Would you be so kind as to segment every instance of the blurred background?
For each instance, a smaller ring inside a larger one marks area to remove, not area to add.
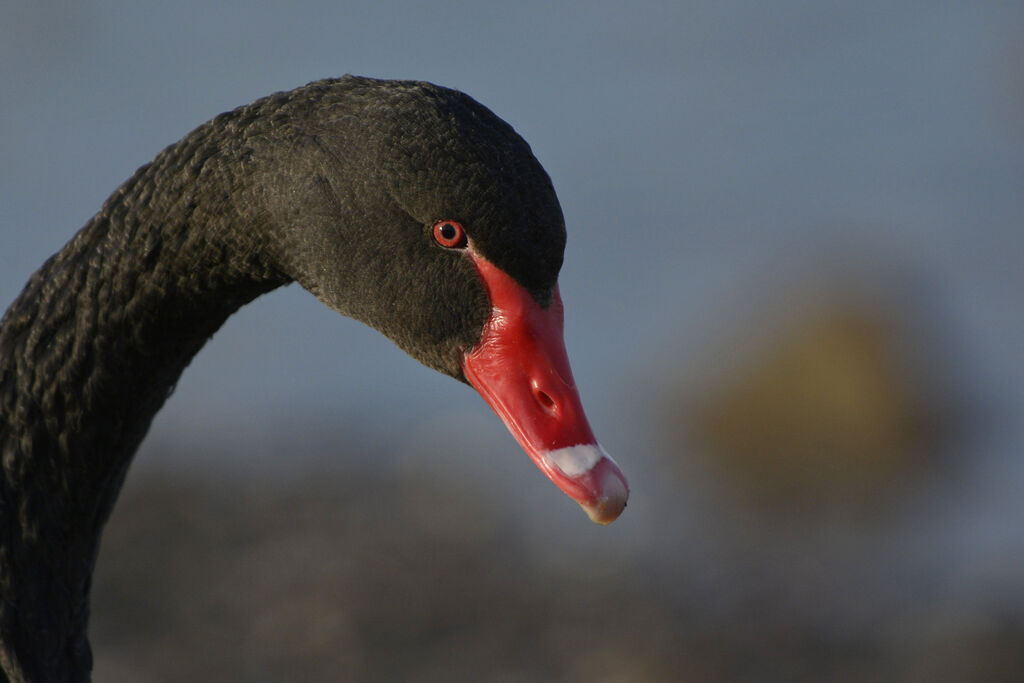
[[[514,125],[554,179],[570,236],[561,280],[569,354],[594,430],[631,479],[631,505],[614,526],[598,528],[540,475],[475,392],[412,362],[377,333],[327,310],[296,285],[270,294],[236,314],[192,363],[143,444],[104,538],[95,584],[91,630],[98,681],[234,680],[653,681],[699,680],[1011,680],[1024,667],[1024,224],[1024,11],[1016,2],[635,2],[517,3],[436,2],[153,3],[7,0],[0,10],[0,300],[6,308],[35,268],[74,234],[133,170],[206,119],[271,92],[342,73],[429,80],[466,91]]]

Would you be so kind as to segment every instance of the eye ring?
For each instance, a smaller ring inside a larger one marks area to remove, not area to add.
[[[435,223],[433,227],[433,236],[436,242],[441,246],[447,248],[461,248],[466,246],[467,240],[465,231],[461,224],[456,221],[450,220],[442,220]]]

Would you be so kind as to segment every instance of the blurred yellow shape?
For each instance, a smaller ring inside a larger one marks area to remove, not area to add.
[[[754,351],[753,357],[706,387],[694,412],[691,428],[702,450],[759,498],[810,500],[862,489],[909,472],[928,444],[928,409],[907,365],[900,360],[892,331],[887,329],[882,316],[855,307],[833,306],[801,316],[770,343]]]

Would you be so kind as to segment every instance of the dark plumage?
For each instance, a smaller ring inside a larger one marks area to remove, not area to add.
[[[428,84],[347,77],[276,94],[213,119],[166,149],[124,183],[76,236],[33,275],[0,323],[0,667],[10,680],[58,681],[88,679],[92,660],[86,636],[89,584],[100,537],[133,453],[188,362],[231,313],[260,294],[295,280],[333,309],[374,326],[422,363],[465,382],[460,358],[478,342],[491,310],[488,295],[471,261],[431,241],[432,223],[447,218],[464,224],[476,251],[509,275],[545,309],[552,299],[566,239],[562,215],[548,176],[513,129],[466,95]]]
[[[424,364],[475,386],[541,470],[597,522],[607,524],[622,512],[629,494],[625,477],[597,443],[580,405],[562,339],[562,307],[556,284],[565,243],[563,218],[549,179],[523,140],[494,114],[461,93],[424,83],[391,82],[349,77],[279,93],[215,118],[166,149],[119,188],[89,223],[35,274],[0,323],[0,668],[9,680],[56,681],[88,679],[92,660],[86,635],[89,584],[101,535],[133,453],[188,362],[231,313],[264,292],[295,280],[329,306],[375,327]]]

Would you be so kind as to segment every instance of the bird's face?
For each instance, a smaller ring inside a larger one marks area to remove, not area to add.
[[[346,130],[345,140],[332,142],[331,131],[321,132],[316,145],[326,150],[319,170],[305,181],[307,205],[319,208],[303,217],[302,266],[294,277],[331,307],[377,328],[420,362],[472,385],[495,411],[540,469],[598,523],[613,521],[624,508],[629,489],[623,475],[597,443],[584,414],[568,362],[562,332],[563,308],[557,285],[565,243],[564,220],[551,182],[523,139],[488,110],[460,93],[419,84],[384,84],[368,80],[363,86],[374,91],[360,116],[341,119],[342,129],[353,121],[367,122],[357,136]]]

